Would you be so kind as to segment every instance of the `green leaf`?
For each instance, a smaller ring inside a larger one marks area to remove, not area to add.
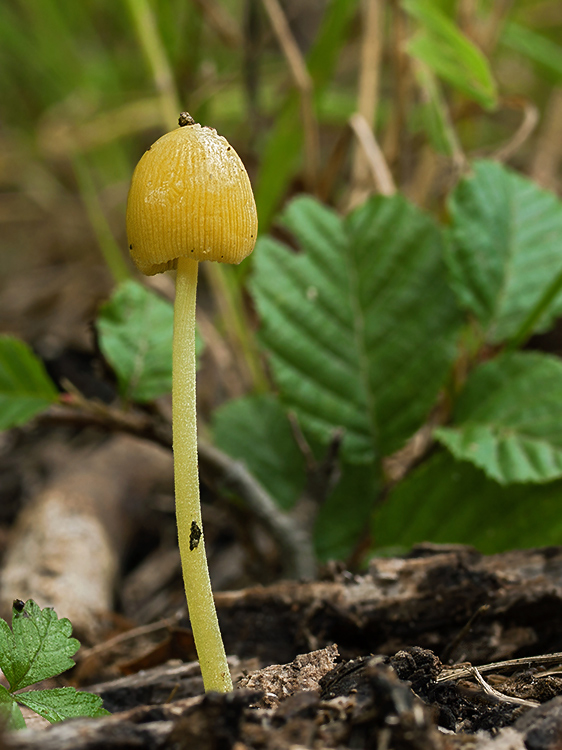
[[[131,279],[119,285],[108,302],[101,306],[97,324],[100,348],[105,357],[115,370],[123,399],[141,402],[150,401],[171,391],[172,379],[173,304]],[[196,355],[200,354],[203,343],[196,330]]]
[[[331,559],[345,560],[351,554],[362,535],[368,530],[372,513],[381,488],[380,477],[372,464],[342,464],[341,469],[341,477],[333,491],[321,507],[315,524],[315,540],[316,552],[319,560],[325,562]]]
[[[487,554],[518,548],[559,544],[562,532],[562,516],[560,512],[561,480],[542,485],[530,484],[511,485],[507,487],[499,485],[470,463],[456,461],[447,451],[439,451],[422,464],[392,490],[384,503],[376,509],[373,521],[373,536],[376,550],[395,549],[399,545],[406,548],[421,542],[470,544]]]
[[[0,430],[7,429],[27,422],[57,400],[58,394],[55,386],[49,377],[42,363],[25,343],[12,336],[0,336]]]
[[[127,281],[117,287],[110,300],[101,307],[97,323],[102,352],[117,374],[121,394],[125,399],[141,402],[149,401],[171,391],[172,369],[173,305],[134,281]]]
[[[59,619],[52,608],[41,609],[33,600],[28,600],[22,610],[13,607],[12,631],[4,620],[0,618],[0,667],[10,685],[10,691],[22,689],[39,681],[56,676],[75,665],[71,656],[75,654],[80,644],[76,639],[71,638],[72,628],[70,621],[65,618]]]
[[[259,395],[241,398],[229,402],[215,411],[213,418],[213,433],[217,446],[233,457],[244,462],[255,477],[279,504],[284,509],[292,507],[303,491],[306,482],[304,459],[301,452],[298,448],[287,416],[277,399],[271,395]]]
[[[232,456],[245,462],[252,473],[284,509],[290,509],[304,490],[306,478],[304,457],[297,446],[287,415],[276,397],[269,394],[245,397],[232,401],[215,411],[213,427],[216,445]],[[381,483],[373,476],[375,470],[371,464],[351,465],[346,463],[341,469],[341,478],[320,509],[315,526],[315,545],[319,560],[344,559],[352,552],[359,536],[368,526],[370,515]]]
[[[548,71],[552,79],[552,83],[559,85],[562,80],[562,46],[555,43],[546,37],[526,27],[511,21],[503,29],[501,40],[506,46],[524,55]]]
[[[72,687],[64,687],[44,690],[32,690],[14,695],[18,702],[28,707],[52,723],[58,722],[69,718],[82,717],[98,717],[111,714],[102,707],[102,700],[99,696],[83,691],[78,691]]]
[[[428,138],[434,149],[438,152],[451,157],[460,152],[460,146],[448,112],[447,105],[439,84],[429,67],[420,61],[415,67],[415,74],[423,94],[423,99],[421,109],[421,117],[423,126]]]
[[[501,343],[516,335],[531,311],[540,303],[545,290],[554,278],[562,274],[562,204],[554,195],[537,187],[534,183],[493,162],[481,161],[474,164],[474,175],[460,182],[452,195],[449,206],[452,221],[448,257],[453,283],[461,304],[477,317],[489,342]],[[562,311],[562,293],[558,293],[534,327],[534,331],[545,331]]]
[[[497,95],[496,86],[487,60],[483,54],[434,3],[420,0],[402,0],[402,5],[407,12],[419,22],[422,27],[409,42],[408,51],[412,56],[427,64],[436,74],[486,109],[493,109],[497,103]]]
[[[470,376],[455,408],[452,426],[437,429],[434,434],[457,458],[471,462],[485,471],[488,476],[503,484],[519,482],[546,482],[562,477],[562,360],[542,354],[525,352],[504,355],[477,368]]]
[[[396,450],[424,422],[445,380],[453,360],[460,317],[446,280],[440,231],[431,220],[401,197],[371,199],[344,221],[310,197],[295,199],[284,215],[284,225],[295,235],[302,249],[298,255],[271,238],[262,239],[256,251],[251,289],[261,317],[261,339],[268,351],[273,373],[286,406],[295,412],[303,429],[327,446],[336,427],[345,429],[341,456],[349,463],[368,463]]]
[[[8,731],[18,730],[27,728],[21,711],[12,695],[8,692],[4,686],[0,685],[0,727]]]

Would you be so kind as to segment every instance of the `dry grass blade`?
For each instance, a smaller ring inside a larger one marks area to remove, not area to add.
[[[473,24],[474,20],[476,16],[474,4],[471,2],[463,4],[466,6],[465,18],[462,20],[462,9],[461,12],[461,26],[468,32],[468,36],[474,39],[486,56],[490,57],[495,50],[503,28],[504,23],[514,3],[513,0],[497,0],[491,5],[489,14],[485,24],[482,24],[477,34]]]
[[[539,702],[532,700],[519,698],[512,696],[508,696],[491,687],[483,678],[477,667],[472,667],[471,670],[472,674],[476,680],[488,695],[498,701],[529,707],[536,707],[540,705]]]
[[[314,191],[317,180],[319,161],[319,140],[317,119],[314,111],[313,90],[313,82],[308,70],[303,56],[290,29],[288,22],[278,0],[263,0],[263,4],[269,18],[273,30],[290,68],[296,86],[300,94],[305,144],[305,177],[308,188]]]
[[[362,10],[363,26],[363,32],[361,44],[361,62],[357,108],[358,113],[363,116],[370,128],[374,130],[379,94],[380,64],[382,44],[383,0],[365,0]],[[354,153],[352,169],[350,204],[356,205],[364,200],[371,191],[371,185],[369,165],[365,161],[362,147],[357,143]]]
[[[390,82],[393,92],[391,113],[386,126],[384,137],[381,141],[387,163],[399,166],[399,173],[405,170],[404,166],[407,160],[409,143],[406,138],[407,129],[406,125],[411,94],[411,60],[406,51],[406,46],[408,35],[408,21],[405,13],[402,9],[398,0],[392,0],[389,4],[391,11],[391,31],[389,37],[389,52],[392,68],[392,78]]]
[[[227,489],[240,497],[255,516],[266,527],[281,549],[285,576],[291,578],[313,578],[316,572],[316,563],[310,535],[289,515],[281,511],[273,499],[241,462],[234,459],[203,440],[199,440],[198,446],[200,466],[203,474],[212,477],[213,484],[222,489]],[[171,447],[171,427],[163,420],[154,420],[138,412],[125,412],[85,398],[73,388],[72,400],[68,400],[66,407],[52,407],[41,417],[41,421],[76,425],[97,425],[109,431],[121,432],[143,438],[165,447]]]
[[[501,672],[527,668],[534,666],[562,665],[562,652],[555,652],[555,653],[508,660],[481,665],[478,668],[479,673]],[[461,679],[472,676],[474,667],[468,663],[456,666],[445,668],[437,677],[435,682],[443,682]]]

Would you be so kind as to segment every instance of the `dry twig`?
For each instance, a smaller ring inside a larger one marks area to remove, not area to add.
[[[484,679],[476,667],[472,667],[471,672],[475,679],[489,696],[501,702],[505,702],[528,707],[536,707],[540,705],[540,703],[536,701],[528,699],[524,699],[513,696],[508,696],[490,686]]]
[[[252,476],[242,462],[237,461],[208,443],[200,439],[198,444],[200,467],[219,489],[228,489],[236,493],[263,524],[280,547],[284,569],[284,575],[290,578],[309,578],[315,576],[316,566],[311,537],[290,515],[283,513],[261,484]],[[97,426],[107,431],[122,432],[146,439],[168,448],[172,445],[171,425],[162,419],[135,411],[124,412],[99,402],[89,400],[74,391],[65,406],[53,406],[39,419],[49,421]]]
[[[537,141],[534,157],[531,163],[530,176],[543,187],[552,190],[557,190],[559,186],[559,171],[562,158],[562,139],[559,135],[562,131],[562,88],[555,88],[551,93]]]
[[[539,120],[539,112],[537,107],[532,102],[524,100],[519,97],[512,97],[504,101],[504,104],[511,109],[521,110],[523,114],[523,118],[519,127],[508,142],[491,154],[491,158],[500,161],[507,161],[517,152],[526,141],[534,130]]]
[[[386,196],[391,196],[396,192],[396,188],[392,175],[372,130],[364,117],[359,113],[355,113],[350,118],[349,123],[361,146],[370,172],[372,180],[378,192]]]
[[[518,669],[525,669],[534,666],[562,665],[562,652],[555,652],[555,653],[514,659],[491,663],[479,666],[478,669],[481,674],[495,672],[512,671]],[[472,676],[474,667],[469,664],[464,664],[445,669],[436,677],[436,682],[443,682],[461,679]]]

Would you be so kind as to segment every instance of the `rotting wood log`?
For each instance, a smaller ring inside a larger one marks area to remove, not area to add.
[[[172,458],[169,451],[142,440],[128,436],[113,436],[93,450],[72,452],[66,467],[53,478],[47,487],[26,505],[16,523],[7,548],[0,577],[0,607],[4,616],[9,615],[13,598],[33,599],[41,606],[53,606],[60,617],[69,617],[77,635],[89,641],[95,640],[101,616],[113,611],[113,598],[121,560],[141,506],[157,487],[172,487]]]
[[[392,654],[402,648],[415,645],[430,649],[452,662],[467,660],[479,664],[534,654],[562,651],[562,547],[524,550],[486,556],[469,547],[419,545],[407,558],[374,558],[366,574],[352,575],[346,571],[335,571],[330,579],[301,583],[286,581],[267,587],[256,587],[234,592],[221,592],[216,595],[217,606],[228,653],[236,653],[240,658],[257,657],[264,664],[291,661],[296,655],[337,643],[341,654],[347,658],[373,653]]]

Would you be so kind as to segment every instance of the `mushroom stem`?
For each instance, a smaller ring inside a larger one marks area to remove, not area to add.
[[[173,352],[173,439],[175,494],[178,535],[184,583],[193,635],[206,691],[230,692],[233,688],[220,631],[211,587],[203,537],[199,491],[197,445],[196,399],[195,318],[195,313],[198,261],[187,258],[178,258],[174,315]]]

